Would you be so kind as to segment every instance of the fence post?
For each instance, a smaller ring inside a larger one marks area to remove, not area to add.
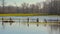
[[[37,17],[37,22],[39,22],[39,19]]]

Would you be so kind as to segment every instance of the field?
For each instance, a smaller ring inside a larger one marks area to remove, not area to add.
[[[0,16],[57,16],[59,15],[54,15],[42,14],[0,14]]]

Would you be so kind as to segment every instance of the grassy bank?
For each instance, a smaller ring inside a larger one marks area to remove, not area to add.
[[[57,16],[59,15],[54,15],[42,14],[0,14],[0,16]]]

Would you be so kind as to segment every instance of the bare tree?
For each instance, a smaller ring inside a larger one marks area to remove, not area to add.
[[[20,4],[22,5],[22,10],[24,14],[26,11],[27,8],[28,10],[28,4],[26,3],[22,3],[24,4]]]
[[[4,1],[6,0],[2,0],[3,9],[2,13],[4,13]]]

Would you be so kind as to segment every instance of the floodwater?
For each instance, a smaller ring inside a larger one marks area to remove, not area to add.
[[[40,22],[44,22],[44,19],[48,19],[46,20],[51,19],[59,19],[60,21],[60,16],[5,16],[3,17],[5,20],[9,20],[10,18],[14,21],[16,22],[2,22],[2,16],[0,18],[0,34],[60,34],[60,25],[56,24],[50,25],[52,24],[48,25],[50,24],[40,24]],[[38,22],[39,20],[39,24],[36,19],[38,18],[39,19]],[[29,18],[29,21],[26,19]]]

